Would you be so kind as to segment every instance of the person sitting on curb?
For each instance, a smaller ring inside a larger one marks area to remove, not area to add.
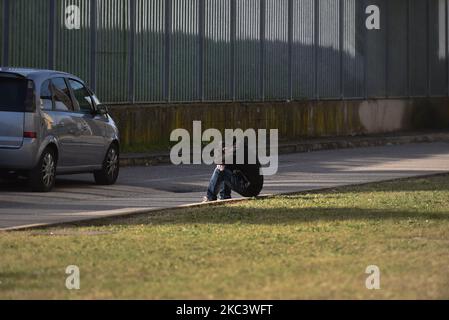
[[[244,152],[245,152],[243,164],[237,164],[236,157],[237,145],[234,141],[234,146],[230,152],[233,159],[232,164],[221,164],[217,165],[211,177],[207,191],[207,195],[203,198],[203,202],[217,201],[217,196],[220,192],[220,200],[231,199],[231,190],[236,192],[244,197],[255,197],[259,195],[262,189],[264,180],[262,175],[260,173],[260,164],[257,160],[257,155],[255,164],[250,164],[248,160],[249,158],[249,152],[247,144],[243,144]],[[227,149],[223,147],[223,157],[226,158]],[[229,161],[223,161],[226,163]]]

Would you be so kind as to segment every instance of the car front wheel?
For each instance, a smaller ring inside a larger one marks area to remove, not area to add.
[[[119,173],[119,150],[117,145],[113,144],[109,148],[102,165],[102,169],[94,172],[95,182],[100,185],[111,185],[115,183],[118,177]]]

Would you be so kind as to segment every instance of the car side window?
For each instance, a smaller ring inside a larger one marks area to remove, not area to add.
[[[68,88],[64,79],[65,78],[54,78],[53,80],[52,78],[53,95],[55,103],[55,110],[60,111],[74,111],[73,105],[70,96],[69,88]]]
[[[71,87],[76,101],[74,102],[78,104],[78,106],[80,111],[84,113],[91,113],[93,110],[92,99],[88,91],[83,84],[75,80],[71,79],[69,79],[69,83]]]
[[[41,107],[43,110],[50,111],[53,109],[53,105],[51,89],[51,82],[50,80],[46,80],[42,85],[40,91]]]

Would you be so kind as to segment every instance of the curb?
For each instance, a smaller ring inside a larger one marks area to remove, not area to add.
[[[342,149],[357,148],[381,146],[392,145],[400,145],[414,143],[449,142],[449,132],[440,132],[436,133],[418,133],[398,135],[368,136],[360,136],[342,137],[322,139],[312,139],[303,141],[282,143],[279,146],[279,154],[301,153],[327,150]],[[122,154],[120,161],[121,166],[151,166],[163,164],[171,164],[170,155],[168,151],[167,153],[126,153]]]

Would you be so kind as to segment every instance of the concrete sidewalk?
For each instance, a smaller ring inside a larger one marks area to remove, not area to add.
[[[16,183],[12,185],[4,181],[0,183],[0,230],[20,227],[78,221],[82,220],[141,212],[192,204],[200,201],[203,195],[213,168],[209,166],[180,166],[163,165],[154,167],[131,167],[123,168],[118,183],[111,187],[96,186],[91,175],[59,177],[54,193],[40,194],[26,192],[23,185]],[[279,194],[379,181],[392,179],[449,172],[449,143],[438,142],[376,147],[312,152],[284,155],[280,157],[280,166],[278,175],[266,178],[263,194]]]

